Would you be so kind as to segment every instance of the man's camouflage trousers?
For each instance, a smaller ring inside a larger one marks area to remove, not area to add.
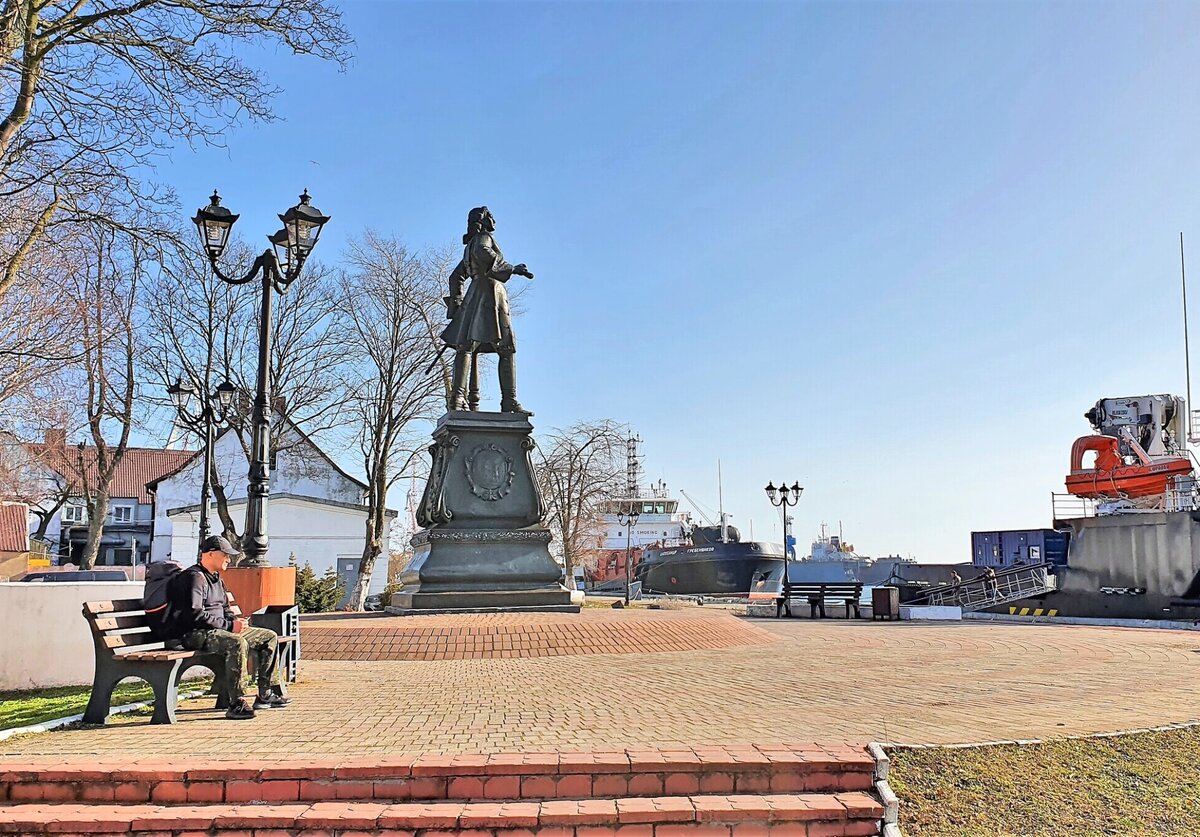
[[[254,673],[259,690],[265,690],[279,683],[276,663],[278,638],[276,633],[268,629],[256,627],[249,627],[239,634],[217,629],[192,631],[183,637],[183,643],[188,649],[220,655],[223,659],[225,681],[232,689],[235,698],[251,684],[247,677],[250,673],[249,656],[253,653]]]

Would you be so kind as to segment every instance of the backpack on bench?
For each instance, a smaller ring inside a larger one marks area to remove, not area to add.
[[[182,648],[182,643],[176,638],[168,638],[169,628],[173,615],[171,591],[172,584],[184,569],[180,564],[168,560],[150,564],[146,571],[144,592],[142,602],[153,639],[165,642],[168,648]]]

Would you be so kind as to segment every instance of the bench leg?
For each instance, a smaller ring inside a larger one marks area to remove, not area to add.
[[[176,722],[176,712],[178,700],[178,676],[182,661],[176,659],[170,666],[160,665],[149,670],[143,675],[150,683],[154,691],[154,710],[150,724],[172,724]]]
[[[110,713],[112,693],[121,678],[117,673],[107,670],[97,659],[97,670],[95,674],[91,694],[83,718],[84,723],[103,725]]]
[[[827,618],[825,607],[825,603],[824,598],[821,598],[819,603],[820,613],[820,618],[823,619]]]

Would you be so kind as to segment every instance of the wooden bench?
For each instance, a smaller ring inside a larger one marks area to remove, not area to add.
[[[165,643],[154,641],[150,635],[151,630],[141,598],[83,603],[83,614],[89,625],[95,649],[95,672],[91,694],[83,719],[85,723],[103,724],[110,712],[112,693],[118,683],[129,677],[143,679],[154,690],[154,709],[151,724],[175,723],[179,684],[186,670],[199,665],[214,672],[213,693],[217,694],[217,708],[228,708],[234,696],[225,676],[221,656],[208,652],[167,648]],[[280,636],[278,654],[295,638]],[[241,616],[240,610],[229,594],[229,606],[235,616]],[[286,696],[283,676],[276,691]]]
[[[842,601],[846,607],[846,615],[849,619],[852,611],[855,618],[861,618],[859,602],[864,585],[862,582],[790,582],[785,579],[783,593],[777,600],[777,618],[782,616],[785,610],[791,616],[791,599],[806,597],[811,609],[810,618],[816,617],[818,610],[821,618],[826,618],[825,601]]]

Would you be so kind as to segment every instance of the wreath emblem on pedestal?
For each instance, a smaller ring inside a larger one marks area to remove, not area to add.
[[[476,448],[465,458],[466,475],[473,494],[484,501],[498,501],[510,492],[515,473],[512,458],[494,444],[486,444]]]

